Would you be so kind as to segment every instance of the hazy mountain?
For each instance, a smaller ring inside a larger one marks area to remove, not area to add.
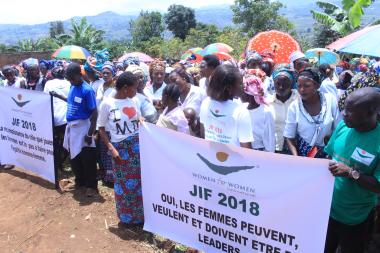
[[[119,14],[112,12],[105,12],[95,16],[86,16],[88,22],[97,28],[106,31],[105,36],[107,40],[120,39],[124,39],[129,37],[129,33],[128,29],[130,20],[138,17],[138,12],[123,14]],[[303,33],[311,33],[314,22],[311,15],[310,10],[317,8],[314,0],[304,0],[301,2],[298,0],[282,0],[287,7],[280,12],[289,18],[296,26],[297,31]],[[14,44],[23,39],[31,38],[35,39],[48,36],[49,30],[49,23],[33,25],[0,25],[0,43],[7,44]],[[209,24],[215,24],[217,27],[222,28],[228,25],[233,25],[232,20],[233,14],[229,5],[219,5],[215,6],[211,6],[195,9],[196,18],[198,22]],[[379,12],[380,8],[380,1],[376,1],[371,7],[365,9],[366,15],[364,19],[365,24],[380,18]],[[71,24],[71,20],[65,20],[63,24],[67,32]],[[339,0],[333,0],[332,2],[339,4]],[[74,17],[75,20],[81,17]]]

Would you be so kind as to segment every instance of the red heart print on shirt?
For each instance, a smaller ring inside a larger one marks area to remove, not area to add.
[[[129,119],[132,119],[137,114],[135,108],[133,107],[124,107],[122,110],[123,113],[129,117]]]

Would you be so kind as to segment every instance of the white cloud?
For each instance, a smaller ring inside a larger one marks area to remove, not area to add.
[[[172,1],[174,0],[63,0],[59,1],[53,0],[6,0],[1,2],[0,17],[0,24],[34,24],[47,22],[57,20],[65,20],[75,16],[83,16],[96,15],[102,12],[108,11],[112,11],[120,13],[125,13],[138,11],[142,9],[147,10],[166,10],[170,4],[181,4],[192,8],[196,8],[204,6],[226,4],[232,4],[234,0],[194,0],[190,1],[180,0]]]

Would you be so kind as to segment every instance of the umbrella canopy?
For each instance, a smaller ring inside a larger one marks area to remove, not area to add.
[[[219,58],[218,59],[222,61],[233,60],[233,57],[227,53],[225,52],[218,52],[213,54],[215,55]]]
[[[371,26],[363,29],[338,40],[331,44],[325,47],[341,52],[369,56],[380,57],[380,49],[378,41],[380,37],[380,25],[374,25],[376,26]]]
[[[204,56],[221,52],[229,53],[233,51],[233,48],[230,46],[224,43],[214,43],[207,46],[202,50],[201,55]]]
[[[87,49],[78,46],[72,45],[68,45],[70,46],[64,46],[58,49],[52,54],[52,58],[63,59],[80,59],[84,60],[91,55]]]
[[[153,61],[154,59],[148,55],[145,54],[140,52],[133,52],[125,54],[118,59],[119,62],[123,62],[125,60],[130,57],[135,57],[137,58],[142,62],[148,63]]]
[[[323,48],[316,48],[308,50],[305,54],[305,56],[310,59],[311,58],[312,58],[316,59],[319,64],[338,64],[340,60],[340,59],[339,55],[327,49]]]
[[[203,59],[203,55],[202,57],[201,53],[203,49],[199,47],[195,48],[188,49],[181,57],[181,60],[187,60],[193,55],[195,55],[196,59],[195,58],[195,62],[199,62]]]
[[[246,48],[246,52],[252,51],[256,51],[261,54],[265,51],[269,51],[273,52],[274,56],[274,61],[276,64],[283,63],[289,63],[289,57],[293,52],[298,51],[302,51],[297,41],[290,35],[286,33],[274,30],[259,33],[251,39],[248,43]]]

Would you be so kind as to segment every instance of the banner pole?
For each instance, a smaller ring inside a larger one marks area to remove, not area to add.
[[[53,102],[53,97],[50,93],[50,97],[51,115],[52,125],[53,143],[53,164],[54,168],[55,182],[55,187],[58,191],[59,187],[58,173],[58,169],[56,166],[56,151],[55,149],[57,140],[56,139],[54,135],[54,119]]]

